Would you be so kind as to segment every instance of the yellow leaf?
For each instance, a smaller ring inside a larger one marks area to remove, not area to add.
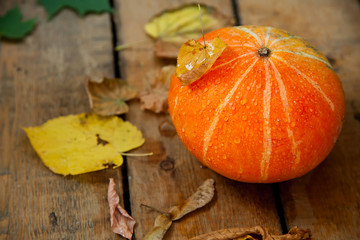
[[[121,153],[135,148],[141,146],[144,142],[141,132],[132,124],[117,117],[103,117],[93,114],[84,114],[71,115],[50,120],[41,126],[25,128],[27,134],[32,145],[46,166],[56,173],[64,175],[75,175],[100,170],[106,168],[110,165],[117,167],[121,165],[123,161]]]
[[[174,9],[166,10],[155,16],[145,25],[145,30],[148,35],[157,40],[157,45],[156,50],[156,54],[165,57],[175,57],[181,44],[190,39],[197,39],[201,37],[202,33],[202,28],[199,13],[198,4],[187,4]],[[232,26],[234,22],[232,18],[225,16],[218,12],[215,8],[202,4],[201,7],[201,13],[204,33],[227,26]],[[169,48],[166,43],[170,43],[176,46],[175,48]]]
[[[200,78],[208,71],[227,46],[218,36],[210,42],[206,44],[206,47],[201,43],[194,40],[190,40],[183,44],[180,50],[178,55],[176,73],[176,77],[180,79],[182,85],[187,85],[192,83]]]
[[[116,78],[114,79],[103,78],[101,82],[94,81],[90,80],[87,83],[86,87],[91,107],[93,112],[103,116],[107,116],[121,114],[128,112],[129,108],[125,101],[131,100],[137,96],[136,90],[124,81]]]

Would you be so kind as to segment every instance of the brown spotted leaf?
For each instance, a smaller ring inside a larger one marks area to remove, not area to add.
[[[154,226],[150,231],[145,237],[144,240],[161,240],[166,233],[170,227],[173,221],[178,220],[188,213],[193,211],[204,206],[211,201],[214,195],[215,190],[214,183],[214,179],[207,179],[197,190],[194,194],[187,199],[183,204],[176,206],[170,208],[167,213],[162,214],[158,216],[155,220]]]
[[[224,229],[203,234],[199,236],[189,239],[192,240],[311,240],[311,234],[310,230],[304,230],[297,227],[291,228],[288,234],[281,235],[272,233],[269,229],[258,226],[253,227],[243,228],[234,228]]]
[[[156,113],[167,112],[168,110],[168,93],[171,76],[174,74],[176,67],[172,65],[168,65],[161,68],[161,69],[154,79],[153,83],[151,84],[151,88],[144,92],[140,94],[141,110],[148,110],[152,111]]]
[[[190,40],[183,44],[179,52],[177,60],[176,77],[180,79],[182,85],[188,85],[192,83],[200,78],[209,70],[216,60],[221,54],[227,45],[218,37],[214,39],[209,43],[206,43],[206,47],[200,42],[194,40]]]
[[[119,79],[113,79],[103,78],[101,82],[93,81],[88,79],[87,86],[87,91],[91,107],[93,112],[99,115],[106,116],[122,114],[128,112],[129,108],[125,102],[132,99],[137,96],[136,90],[125,82]]]
[[[115,187],[115,183],[112,177],[110,180],[108,190],[108,201],[110,209],[111,228],[113,232],[119,234],[124,237],[128,239],[131,239],[133,234],[133,229],[136,222],[126,211],[126,210],[121,207],[119,202],[120,202],[119,196],[116,192]]]

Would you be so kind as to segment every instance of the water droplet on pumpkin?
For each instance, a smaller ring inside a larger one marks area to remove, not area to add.
[[[242,99],[240,103],[241,105],[245,105],[247,103],[247,99]]]
[[[229,120],[228,117],[224,117],[224,120],[227,121]]]
[[[250,109],[250,106],[248,105],[247,104],[246,109]]]
[[[246,121],[247,120],[247,116],[243,115],[242,118],[242,120]]]
[[[223,159],[227,159],[227,156],[225,155],[223,155]]]
[[[183,127],[181,131],[184,132],[185,132],[185,129]]]
[[[206,88],[205,87],[204,92],[207,92],[208,90],[208,88]]]
[[[234,142],[235,144],[239,144],[240,142],[240,138],[239,137],[235,137]]]
[[[295,122],[291,122],[290,126],[293,127],[295,127]]]

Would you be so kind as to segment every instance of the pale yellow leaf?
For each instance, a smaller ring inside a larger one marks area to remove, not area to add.
[[[199,13],[198,4],[187,4],[174,9],[166,10],[155,16],[145,25],[145,30],[148,35],[157,40],[156,55],[163,57],[176,57],[178,50],[183,43],[190,39],[197,39],[201,37],[202,33],[202,28]],[[203,4],[201,4],[201,9],[202,23],[204,32],[208,32],[220,28],[233,25],[235,23],[233,19],[220,13],[217,9]],[[174,47],[167,46],[168,43],[172,44]],[[161,47],[162,43],[166,45],[166,47]]]
[[[132,124],[117,117],[103,117],[93,114],[81,114],[65,116],[50,120],[41,126],[25,128],[27,134],[32,145],[46,166],[56,173],[64,175],[73,175],[100,170],[106,168],[110,165],[117,167],[121,165],[123,161],[121,153],[141,146],[144,142],[141,132]]]

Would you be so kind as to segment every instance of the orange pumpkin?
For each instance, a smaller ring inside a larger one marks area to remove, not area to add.
[[[182,86],[178,78],[172,77],[169,93],[169,111],[179,137],[191,153],[205,165],[222,175],[231,179],[246,182],[266,183],[283,181],[301,176],[313,169],[328,155],[335,143],[342,127],[345,110],[344,92],[340,81],[326,57],[315,48],[301,38],[276,28],[259,26],[242,26],[218,29],[205,35],[205,40],[209,42],[218,36],[228,45],[212,67],[199,79],[190,85]]]

